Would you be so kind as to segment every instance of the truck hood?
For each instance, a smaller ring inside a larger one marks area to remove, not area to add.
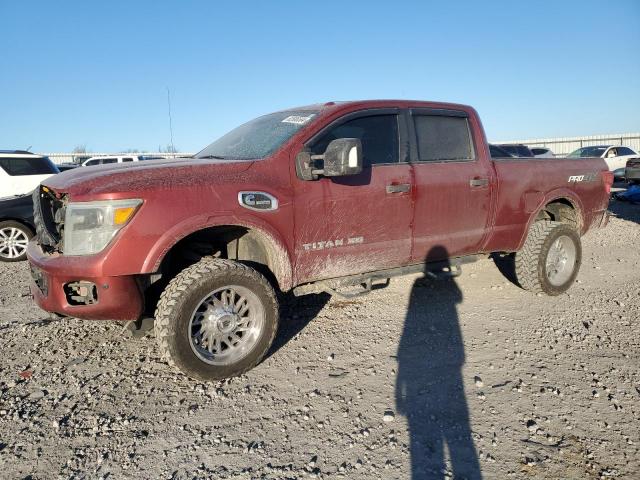
[[[106,197],[134,192],[143,192],[147,190],[172,189],[205,185],[209,187],[216,184],[241,181],[242,173],[250,168],[254,161],[212,160],[186,158],[167,160],[151,160],[120,164],[79,167],[56,175],[42,183],[58,192],[69,194],[72,197],[84,196],[88,195]]]

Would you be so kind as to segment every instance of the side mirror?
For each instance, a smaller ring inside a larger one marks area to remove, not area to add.
[[[362,147],[360,139],[350,138],[335,139],[329,143],[324,155],[324,170],[323,175],[328,176],[339,176],[359,174],[362,170]]]
[[[362,170],[362,149],[361,140],[354,138],[343,138],[334,140],[328,145],[323,155],[311,155],[308,151],[304,150],[299,153],[296,158],[296,166],[297,176],[303,180],[317,180],[320,175],[330,177],[360,174]],[[315,165],[317,161],[322,161],[323,167],[317,169]]]

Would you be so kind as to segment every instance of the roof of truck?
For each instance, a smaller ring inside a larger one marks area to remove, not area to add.
[[[401,107],[420,106],[428,108],[443,108],[472,109],[467,105],[445,102],[418,100],[396,99],[371,99],[369,100],[330,101],[323,103],[319,103],[291,108],[283,109],[283,111],[292,110],[332,110],[345,107],[357,106],[388,107]]]

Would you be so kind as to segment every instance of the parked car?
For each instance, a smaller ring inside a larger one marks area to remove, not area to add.
[[[612,171],[614,178],[615,181],[625,181],[625,168],[619,168]]]
[[[51,176],[59,172],[57,168],[48,157],[34,154],[30,152],[18,150],[0,150],[0,198],[30,193],[44,180]]]
[[[640,184],[640,157],[638,158],[633,158],[628,160],[626,164],[625,171],[625,177],[626,181],[633,185]]]
[[[35,230],[33,215],[33,198],[31,194],[23,195],[0,199],[0,261],[9,262],[14,262],[26,259],[26,254],[28,241],[33,237]]]
[[[124,163],[138,161],[137,156],[131,155],[127,155],[125,156],[95,156],[88,159],[81,164],[83,166],[91,166],[107,164]]]
[[[580,148],[572,152],[568,156],[568,158],[599,157],[604,159],[610,171],[625,168],[628,160],[639,155],[629,147],[610,145],[598,145],[596,146],[589,146]]]
[[[540,158],[554,158],[555,156],[553,152],[549,149],[545,147],[532,147],[530,149],[534,156]]]
[[[163,159],[165,158],[160,156],[146,155],[118,155],[114,156],[98,156],[92,157],[83,162],[81,166],[90,166],[108,164],[123,163],[143,161],[150,160]]]
[[[277,290],[301,295],[320,292],[346,296],[368,293],[375,283],[399,275],[429,271],[441,276],[456,275],[461,265],[493,252],[515,253],[515,278],[524,289],[557,296],[573,285],[581,263],[581,235],[606,223],[612,176],[602,159],[492,159],[477,111],[468,106],[431,102],[378,100],[333,103],[286,110],[259,117],[229,132],[190,159],[77,169],[49,179],[33,194],[37,240],[29,244],[28,253],[33,279],[31,291],[37,304],[46,311],[86,319],[140,320],[145,311],[155,310],[155,334],[162,356],[190,377],[209,380],[238,375],[257,365],[269,349],[279,326]]]
[[[515,157],[534,157],[534,155],[530,149],[526,145],[518,144],[498,144],[498,146],[509,153]]]
[[[493,144],[489,144],[490,157],[495,158],[505,158],[514,157],[511,154],[502,148],[498,146]]]
[[[78,163],[74,163],[68,162],[66,163],[58,164],[56,165],[58,169],[61,172],[66,171],[77,168],[81,165]]]

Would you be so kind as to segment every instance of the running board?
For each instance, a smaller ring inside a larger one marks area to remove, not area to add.
[[[478,261],[476,255],[452,258],[447,260],[413,265],[370,272],[338,278],[322,280],[297,286],[292,290],[295,296],[325,292],[346,299],[358,297],[368,293],[375,289],[386,287],[389,283],[390,278],[416,273],[423,273],[432,279],[439,279],[456,277],[461,275],[461,265]],[[339,292],[338,289],[357,286],[361,289],[354,292]],[[385,281],[385,284],[373,284],[378,281]]]

